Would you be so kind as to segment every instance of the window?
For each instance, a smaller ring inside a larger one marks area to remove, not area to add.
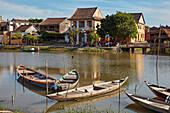
[[[80,23],[80,27],[85,27],[84,23],[86,22],[82,21]]]
[[[47,26],[44,26],[44,29],[47,29]]]
[[[75,20],[73,23],[73,27],[77,27],[77,22]]]
[[[91,27],[92,27],[92,21],[88,21],[88,26]]]
[[[141,25],[138,25],[138,29],[141,29]]]
[[[54,26],[50,26],[49,29],[49,31],[54,31]]]

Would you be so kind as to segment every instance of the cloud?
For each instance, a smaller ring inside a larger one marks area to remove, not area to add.
[[[108,15],[113,14],[117,11],[115,10],[119,11],[133,13],[141,13],[141,11],[144,15],[145,20],[147,25],[152,26],[159,26],[160,24],[165,25],[170,25],[170,15],[169,10],[170,12],[170,7],[167,7],[170,5],[170,1],[161,1],[161,4],[156,2],[153,4],[152,2],[154,1],[148,2],[150,1],[146,2],[139,2],[131,3],[127,1],[121,1],[121,5],[120,2],[119,2],[117,6],[103,7],[102,6],[101,10],[104,15],[110,14]]]
[[[107,3],[111,3],[111,1],[107,0],[81,0],[82,3],[82,1],[86,2],[90,2],[88,1],[92,2],[96,2]],[[79,0],[71,0],[74,1],[81,1]]]
[[[0,1],[1,6],[0,10],[2,17],[8,19],[6,18],[11,18],[9,19],[17,17],[18,18],[24,18],[22,19],[28,18],[32,18],[30,17],[35,18],[33,17],[40,18],[55,17],[59,17],[64,15],[64,13],[59,11],[55,11],[48,9],[40,9],[34,6],[21,5],[13,4],[7,3],[9,2]]]

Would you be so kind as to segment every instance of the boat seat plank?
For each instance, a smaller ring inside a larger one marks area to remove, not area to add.
[[[76,81],[72,80],[64,80],[60,81],[60,83],[74,83]]]
[[[18,73],[36,73],[34,71],[26,70],[18,70]]]
[[[73,75],[71,75],[63,77],[65,80],[76,79],[77,79],[77,76]]]
[[[76,75],[76,73],[74,72],[70,73],[67,74],[69,75]]]

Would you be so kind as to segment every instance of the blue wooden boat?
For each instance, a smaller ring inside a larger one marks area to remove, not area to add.
[[[55,86],[58,81],[58,80],[50,76],[46,77],[48,76],[44,74],[32,69],[21,64],[17,67],[17,71],[20,77],[24,78],[26,80],[30,83],[37,86],[41,87],[46,88],[46,84],[48,83],[48,88],[50,89],[54,87],[55,87]]]
[[[71,71],[60,78],[57,83],[57,90],[61,91],[59,90],[65,90],[74,88],[78,83],[79,82],[79,78],[80,78],[78,73],[75,69]]]
[[[25,51],[26,52],[38,52],[39,51],[39,47],[37,47],[37,49],[32,48],[30,49],[24,49],[23,45],[22,47],[21,45],[21,50]]]

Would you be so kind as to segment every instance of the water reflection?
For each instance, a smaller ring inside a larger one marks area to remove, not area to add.
[[[143,79],[144,73],[144,55],[142,54],[130,54],[130,60],[131,58],[130,63],[131,69],[132,71],[135,70],[137,71],[137,79],[140,81],[138,82],[143,82],[141,80]]]
[[[15,80],[19,78],[16,73],[16,66],[22,64],[39,71],[45,74],[45,60],[48,59],[48,74],[56,78],[60,78],[62,76],[66,73],[75,68],[79,73],[80,77],[79,86],[83,86],[92,84],[92,83],[96,84],[102,81],[109,81],[121,78],[128,76],[129,77],[128,81],[121,87],[123,88],[127,87],[129,92],[134,93],[135,84],[140,87],[144,80],[148,81],[152,83],[156,83],[156,67],[155,69],[156,60],[155,62],[156,56],[154,55],[133,54],[125,53],[116,54],[106,53],[47,53],[34,53],[34,54],[22,52],[18,53],[0,52],[0,97],[6,99],[7,103],[6,105],[12,109],[27,109],[27,107],[29,112],[42,112],[56,103],[56,101],[46,100],[46,97],[44,95],[46,91],[44,91],[30,87],[27,87],[26,84],[22,85]],[[170,68],[170,56],[159,56],[158,70],[159,80],[159,84],[163,85],[168,87],[170,84],[169,80],[170,78],[169,74],[170,74],[169,68]],[[95,104],[96,108],[102,110],[109,107],[110,103],[116,113],[119,107],[118,104],[119,101],[117,96],[113,97],[92,103]],[[127,105],[134,103],[125,96],[127,95],[122,94],[120,104],[120,111],[131,112],[137,112],[129,109],[124,109]],[[146,97],[152,98],[156,96],[150,91],[146,85],[143,85],[140,89],[138,93],[139,94]],[[12,108],[11,97],[14,94],[14,105]],[[63,59],[65,56],[65,67]],[[89,99],[92,101],[94,99]]]
[[[66,108],[66,109],[79,106],[89,104],[100,101],[111,98],[115,97],[119,95],[119,90],[115,90],[117,91],[112,91],[112,92],[101,95],[88,98],[84,99],[82,99],[75,101],[67,101],[64,106],[64,102],[58,102],[53,105],[46,111],[47,113],[50,112],[54,112],[58,110],[62,110]],[[124,91],[122,88],[120,91],[120,94],[123,94],[124,92]]]

